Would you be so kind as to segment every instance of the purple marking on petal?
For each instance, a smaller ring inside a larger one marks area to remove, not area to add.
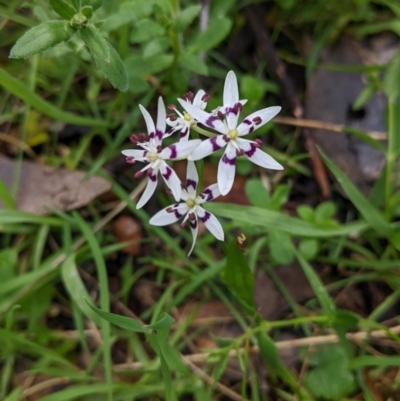
[[[219,119],[213,116],[211,116],[206,120],[205,125],[206,125],[212,128],[216,128],[214,126],[214,121],[216,121]]]
[[[187,179],[186,183],[186,187],[189,188],[191,185],[195,191],[196,190],[197,184],[197,182],[196,181],[191,179]]]
[[[181,130],[180,135],[180,139],[185,138],[188,133],[188,127],[185,127],[185,128]]]
[[[157,180],[157,174],[153,174],[155,175],[149,175],[149,179],[154,182]]]
[[[231,159],[230,160],[226,154],[224,154],[222,158],[222,162],[226,164],[233,165],[235,165],[236,159],[237,158]]]
[[[249,157],[252,157],[256,151],[257,147],[258,146],[255,146],[252,142],[250,145],[250,149],[244,153]]]
[[[254,125],[252,125],[249,129],[248,134],[252,133],[254,130]]]
[[[213,194],[212,190],[211,190],[208,188],[206,189],[202,192],[202,196],[203,194],[206,198],[206,201],[209,201],[213,199]]]
[[[217,150],[221,149],[221,147],[217,142],[217,138],[216,136],[211,138],[210,142],[212,145],[213,152],[217,151]]]
[[[174,213],[175,215],[178,219],[182,217],[184,215],[182,214],[176,209],[175,208]]]
[[[252,122],[250,120],[246,119],[242,121],[244,122],[243,123],[247,124],[248,125],[252,125]]]
[[[154,136],[158,138],[160,140],[162,140],[163,136],[163,134],[160,130],[156,130],[156,132]]]
[[[195,229],[197,226],[197,220],[195,219],[192,221],[189,220],[189,221],[191,228]]]
[[[171,151],[170,158],[173,159],[177,157],[177,154],[176,145],[171,145],[167,148]]]
[[[166,172],[162,174],[164,178],[168,181],[172,174],[172,172],[171,168],[167,167],[166,168]]]
[[[233,107],[234,108],[230,107],[226,107],[225,111],[227,115],[231,113],[235,115],[239,114],[238,113],[238,112],[237,108]]]
[[[154,139],[155,137],[155,133],[154,132],[150,132],[149,135],[149,139]]]
[[[209,220],[209,219],[211,215],[209,212],[205,211],[205,215],[202,217],[199,218],[202,220],[203,224],[204,223]]]

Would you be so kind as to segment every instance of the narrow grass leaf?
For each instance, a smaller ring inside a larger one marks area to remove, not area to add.
[[[175,319],[167,313],[164,312],[160,314],[160,315],[156,322],[147,326],[147,328],[155,330],[157,330],[169,328],[175,323]]]
[[[101,320],[96,312],[94,312],[92,308],[88,306],[88,303],[91,298],[84,285],[80,276],[77,268],[75,262],[75,254],[71,254],[64,262],[61,267],[61,274],[63,281],[64,285],[72,300],[76,303],[77,307],[81,310],[83,314],[95,323],[98,327],[101,326]]]
[[[111,313],[100,309],[93,306],[86,301],[88,306],[98,315],[102,318],[111,323],[123,329],[136,332],[147,333],[147,330],[137,321],[131,318]]]
[[[24,82],[17,79],[10,75],[7,71],[0,67],[0,85],[4,87],[9,92],[17,97],[33,108],[41,112],[45,115],[56,120],[78,125],[89,126],[104,127],[104,121],[88,117],[83,117],[66,112],[63,111],[30,90]]]
[[[318,276],[313,268],[293,246],[293,251],[296,257],[302,268],[304,273],[308,280],[313,290],[315,295],[323,310],[325,314],[333,314],[335,311],[335,305],[333,301],[329,295],[324,285]]]
[[[363,221],[344,225],[337,225],[337,227],[326,227],[322,228],[314,224],[275,211],[267,210],[263,208],[231,204],[217,203],[211,203],[206,205],[209,211],[221,217],[229,218],[244,224],[260,226],[269,231],[272,228],[282,231],[295,236],[304,237],[315,237],[326,238],[347,235],[365,230],[369,225]]]
[[[67,21],[51,21],[45,22],[27,31],[15,44],[11,50],[10,54],[10,58],[26,58],[50,48],[62,42],[69,40],[75,32]]]
[[[39,225],[46,224],[53,227],[61,227],[63,223],[60,219],[52,217],[45,216],[41,216],[15,210],[8,210],[0,209],[0,224],[17,224],[21,223],[28,224],[37,224]]]
[[[400,366],[400,356],[378,356],[380,357],[369,355],[360,356],[355,358],[349,362],[349,369],[358,369],[370,366],[376,367],[380,367],[382,368],[395,366],[396,367]]]
[[[380,211],[374,207],[354,185],[350,180],[345,173],[344,173],[320,150],[319,150],[326,164],[341,185],[344,190],[351,201],[371,227],[379,233],[383,235],[390,236],[393,231],[388,223],[385,219]]]
[[[0,197],[4,204],[4,207],[7,209],[15,209],[15,203],[13,198],[10,192],[2,179],[0,179]]]

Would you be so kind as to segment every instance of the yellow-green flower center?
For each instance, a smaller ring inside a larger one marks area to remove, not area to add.
[[[189,207],[191,208],[195,206],[196,203],[195,200],[191,199],[188,199],[186,202],[188,206]]]
[[[151,162],[155,162],[158,158],[158,155],[155,153],[149,153],[147,157],[149,158],[147,159]]]
[[[231,130],[230,130],[228,134],[228,136],[231,137],[229,138],[233,140],[237,139],[238,135],[238,131],[235,129]]]
[[[192,119],[192,117],[189,113],[185,112],[182,114],[184,115],[184,119],[187,121],[191,121]]]

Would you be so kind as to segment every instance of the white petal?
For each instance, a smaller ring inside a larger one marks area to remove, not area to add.
[[[137,209],[139,209],[145,205],[151,197],[153,194],[157,186],[158,179],[158,175],[157,173],[153,173],[148,179],[147,185],[141,197],[136,206]]]
[[[248,134],[259,128],[268,122],[280,112],[281,108],[280,106],[272,106],[253,113],[244,119],[242,123],[237,127],[237,129],[239,136],[243,136]],[[259,117],[262,120],[257,124],[252,120]]]
[[[224,133],[226,132],[225,124],[217,117],[210,113],[204,111],[181,99],[178,99],[178,101],[181,105],[194,119],[202,124],[219,132]]]
[[[163,138],[165,138],[169,137],[173,134],[181,129],[181,126],[179,125],[175,125],[175,126],[166,132],[165,133],[163,136]]]
[[[216,135],[215,137],[209,138],[201,142],[201,144],[188,156],[188,160],[196,161],[202,159],[211,154],[226,146],[227,142],[225,140],[223,135]]]
[[[192,161],[188,161],[187,169],[186,182],[186,186],[187,190],[190,195],[195,195],[199,179],[196,167],[194,162]]]
[[[262,167],[270,169],[279,170],[283,170],[283,166],[280,164],[273,158],[263,151],[256,147],[254,143],[250,143],[249,149],[247,143],[245,148],[241,147],[245,152],[246,157],[251,161],[256,164]]]
[[[197,214],[200,219],[204,224],[211,234],[213,234],[218,240],[223,241],[224,239],[224,232],[222,227],[220,223],[214,215],[202,208],[202,207],[198,206]]]
[[[189,139],[190,126],[188,123],[187,125],[183,127],[181,131],[179,137],[179,141],[181,142],[190,140]]]
[[[185,203],[180,203],[178,204],[170,205],[157,213],[150,219],[149,223],[156,226],[161,226],[168,225],[174,223],[179,220],[182,216],[186,214],[189,208]],[[173,209],[173,212],[170,210]]]
[[[176,175],[175,171],[164,162],[162,162],[160,166],[160,171],[163,178],[166,184],[169,188],[171,191],[174,198],[177,202],[180,200],[181,196],[181,182],[177,175]]]
[[[203,91],[202,89],[198,91],[195,96],[192,103],[193,105],[194,106],[201,109],[203,111],[207,103],[202,100],[203,96],[206,94],[204,90]]]
[[[137,160],[145,158],[144,157],[144,155],[145,151],[136,149],[130,149],[126,150],[122,150],[121,152],[124,156],[129,157],[131,157]]]
[[[157,135],[155,136],[160,136],[161,140],[166,130],[166,111],[164,103],[162,97],[160,96],[158,100],[157,124],[156,128],[157,130]]]
[[[239,97],[237,79],[235,74],[233,71],[229,71],[226,77],[224,86],[223,97],[223,105],[226,106],[232,106],[237,103],[239,102]]]
[[[196,242],[198,230],[198,224],[197,217],[196,215],[196,219],[192,221],[189,220],[190,227],[192,235],[192,245],[190,250],[188,254],[189,257],[194,248]]]
[[[167,147],[163,149],[159,156],[161,158],[167,160],[173,160],[187,158],[191,152],[201,144],[201,139],[194,139],[196,140],[184,141],[178,142]]]
[[[236,129],[237,125],[237,123],[240,112],[238,108],[233,106],[232,107],[226,106],[228,107],[225,107],[226,120],[229,130],[233,130]]]
[[[139,107],[145,120],[149,137],[154,136],[155,132],[155,128],[154,123],[150,115],[146,109],[141,105],[139,103]]]
[[[234,181],[235,175],[236,151],[235,147],[230,143],[229,143],[224,153],[223,157],[219,161],[217,178],[218,182],[218,186],[221,194],[226,195],[231,189]]]
[[[221,195],[218,184],[212,184],[202,191],[202,192],[199,197],[199,203],[202,203],[211,201]]]

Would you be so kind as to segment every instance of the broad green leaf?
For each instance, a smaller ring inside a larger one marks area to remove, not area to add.
[[[315,221],[318,223],[321,223],[332,218],[336,211],[336,207],[334,203],[329,201],[325,201],[327,202],[320,203],[316,208],[314,214]]]
[[[319,248],[318,241],[314,239],[309,238],[311,239],[305,238],[307,239],[302,239],[299,244],[299,251],[302,256],[307,260],[309,260],[313,259],[317,255]]]
[[[76,13],[76,10],[72,7],[70,3],[69,3],[65,0],[49,0],[51,6],[55,12],[63,18],[69,21],[73,18]]]
[[[175,319],[167,313],[163,312],[159,317],[156,322],[152,323],[154,324],[147,325],[147,328],[155,330],[157,330],[169,328],[175,323]]]
[[[254,306],[254,278],[249,268],[245,257],[242,250],[239,249],[236,239],[231,241],[228,250],[226,264],[221,274],[221,279],[228,288],[231,291],[240,299],[250,306]]]
[[[231,20],[227,18],[223,17],[224,18],[217,18],[213,19],[206,30],[202,32],[200,32],[195,41],[191,45],[189,50],[193,53],[201,52],[209,50],[215,47],[227,36],[230,31],[232,24]]]
[[[291,185],[287,184],[280,184],[282,185],[278,185],[274,191],[271,196],[270,207],[271,210],[280,210],[283,205],[284,204],[288,201],[289,195],[291,189]]]
[[[188,53],[184,53],[179,57],[178,61],[180,65],[190,71],[200,75],[208,75],[208,68],[206,64],[200,59],[198,55],[196,55]]]
[[[279,264],[285,265],[286,264],[290,264],[293,260],[292,243],[289,235],[281,231],[278,231],[271,228],[269,235],[269,248],[272,259]]]
[[[174,56],[169,54],[160,54],[152,57],[144,58],[140,55],[135,54],[128,57],[125,61],[125,65],[127,69],[128,73],[129,79],[134,78],[138,78],[142,79],[148,75],[158,73],[166,69],[171,66],[174,60]]]
[[[42,97],[31,91],[24,82],[16,79],[5,70],[0,67],[0,85],[4,87],[8,91],[35,109],[41,112],[45,115],[56,120],[84,126],[99,126],[104,127],[104,121],[102,120],[83,116],[79,116],[71,113],[65,112],[55,106],[49,102],[45,101]],[[35,216],[39,218],[41,216]]]
[[[248,198],[252,205],[262,208],[269,208],[270,200],[270,196],[268,192],[262,184],[260,179],[247,179],[245,186],[245,191]]]
[[[399,50],[392,59],[386,69],[386,70],[383,82],[383,89],[385,93],[389,98],[393,99],[399,96],[400,90],[400,52]]]
[[[75,32],[67,21],[50,21],[41,24],[27,31],[16,43],[11,50],[10,55],[11,58],[25,58],[41,52],[65,41],[69,40]]]
[[[75,263],[75,254],[71,254],[64,262],[61,267],[61,275],[65,286],[71,298],[76,304],[83,314],[91,320],[96,323],[96,325],[100,326],[100,320],[98,314],[95,313],[92,308],[88,306],[88,303],[91,298],[86,289],[83,283]]]
[[[81,0],[70,0],[74,8],[78,11],[80,10],[81,6]]]
[[[92,10],[95,11],[101,7],[103,3],[103,0],[81,0],[81,5],[82,7],[86,6],[90,6],[94,9]]]
[[[301,205],[297,207],[296,211],[300,218],[308,222],[314,222],[315,220],[314,212],[312,208],[308,205]]]
[[[131,318],[107,312],[106,312],[87,303],[92,310],[102,318],[115,325],[123,329],[136,332],[147,333],[147,330],[137,321]]]
[[[354,185],[350,180],[345,173],[343,173],[320,149],[320,152],[327,166],[334,175],[351,201],[371,227],[382,235],[389,236],[393,235],[393,231],[389,224],[385,219],[382,213],[371,204],[366,198]]]
[[[113,87],[123,92],[127,91],[129,86],[127,73],[125,66],[118,53],[110,44],[109,46],[110,54],[109,63],[105,60],[94,57],[97,67],[102,71],[105,76],[111,83]]]
[[[256,333],[256,336],[261,356],[264,362],[268,369],[271,369],[272,373],[276,371],[280,364],[280,360],[278,351],[273,340],[269,336],[269,335],[263,332]]]
[[[90,24],[85,27],[82,27],[79,31],[81,36],[85,43],[89,48],[93,56],[97,60],[103,60],[110,63],[110,47],[108,43],[97,28]]]
[[[19,387],[17,387],[3,400],[6,401],[16,401],[20,400],[21,396],[22,389]]]
[[[157,37],[165,36],[165,29],[155,21],[151,19],[141,19],[136,25],[132,31],[130,38],[131,43],[141,43],[146,42]]]
[[[170,47],[170,43],[169,39],[165,37],[160,37],[162,38],[157,38],[148,42],[144,47],[143,50],[143,57],[144,59],[161,54],[162,53],[166,53]]]
[[[337,345],[326,348],[318,348],[311,357],[310,363],[315,366],[305,374],[304,381],[307,386],[314,396],[324,399],[338,401],[354,388],[354,379],[352,374],[349,369],[349,362],[347,356],[342,347]]]
[[[268,231],[272,228],[282,231],[295,236],[304,237],[329,237],[346,235],[364,230],[368,227],[368,223],[362,222],[351,223],[344,225],[340,225],[333,227],[320,228],[314,224],[289,216],[279,212],[264,209],[256,207],[231,204],[217,203],[211,203],[207,206],[209,211],[219,216],[232,219],[236,222],[243,224],[260,226],[264,228]]]
[[[175,30],[178,32],[183,32],[194,20],[198,15],[199,14],[201,9],[201,5],[191,5],[180,12],[175,21]]]
[[[90,6],[85,6],[81,8],[81,12],[87,19],[91,19],[93,15],[93,8]],[[95,28],[97,28],[96,26],[95,24]]]

